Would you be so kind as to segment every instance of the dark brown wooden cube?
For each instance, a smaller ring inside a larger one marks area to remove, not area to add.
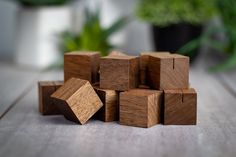
[[[50,97],[52,93],[54,93],[58,88],[62,86],[64,82],[62,81],[41,81],[39,82],[38,82],[39,100],[39,112],[44,115],[53,115],[60,114],[60,112],[54,103],[51,97]]]
[[[125,91],[137,87],[139,83],[139,58],[134,56],[106,56],[108,57],[101,58],[100,67],[100,88],[114,90],[121,91]]]
[[[148,85],[148,69],[149,57],[152,56],[163,54],[171,54],[168,52],[141,52],[140,55],[140,84],[143,85]]]
[[[159,54],[161,55],[150,56],[149,59],[148,71],[149,83],[150,87],[156,89],[160,90],[171,89],[179,89],[188,88],[189,84],[189,59],[188,57],[176,54]]]
[[[178,90],[164,90],[164,124],[167,125],[196,125],[197,117],[197,95],[196,91],[192,88],[188,89]]]
[[[119,117],[119,107],[118,92],[113,90],[100,89],[98,86],[95,86],[94,88],[99,97],[103,103],[104,105],[103,107],[99,109],[99,111],[95,114],[95,118],[101,120],[105,122],[117,121]]]
[[[162,94],[164,92],[160,91],[147,89],[132,89],[132,90],[120,93],[120,116],[119,118],[120,124],[132,126],[141,127],[147,128],[159,123],[160,123],[161,116],[161,112]]]
[[[76,78],[72,78],[67,81],[66,81],[64,85],[51,95],[51,96],[54,100],[55,103],[60,111],[65,117],[67,119],[81,124],[85,124],[103,105],[103,104],[91,85],[87,80],[84,80]]]
[[[100,54],[97,52],[73,52],[69,53],[66,53],[64,56],[64,80],[66,81],[72,77],[87,80],[91,83],[94,83],[99,81],[98,70],[99,70]]]

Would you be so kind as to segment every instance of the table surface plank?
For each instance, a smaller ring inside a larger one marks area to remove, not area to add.
[[[116,122],[105,123],[91,119],[87,124],[82,126],[66,120],[63,116],[43,116],[38,113],[38,99],[36,81],[33,88],[21,99],[15,105],[0,121],[0,156],[14,157],[19,156],[30,157],[34,156],[43,157],[60,157],[69,156],[73,157],[82,156],[97,156],[101,157],[116,156],[165,156],[163,157],[173,156],[188,157],[186,156],[220,157],[224,156],[235,157],[236,151],[235,147],[236,143],[236,97],[231,93],[228,90],[217,77],[217,75],[208,73],[197,66],[191,68],[190,77],[191,86],[196,88],[198,95],[198,121],[196,126],[169,126],[157,125],[148,129],[124,126],[120,125]],[[37,79],[48,80],[58,80],[62,79],[62,72],[54,71],[44,73]]]
[[[32,88],[32,84],[36,81],[34,81],[39,73],[31,70],[25,70],[12,66],[0,63],[0,118],[8,109],[8,108],[15,104],[15,100],[21,99],[20,98],[23,96],[29,91],[28,89]]]

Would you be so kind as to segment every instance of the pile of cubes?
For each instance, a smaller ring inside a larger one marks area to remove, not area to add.
[[[130,56],[123,53],[114,51],[105,57],[100,57],[99,52],[73,52],[64,54],[64,81],[41,81],[38,83],[39,91],[39,111],[44,115],[49,115],[62,114],[66,119],[80,124],[84,124],[90,119],[96,119],[106,122],[119,121],[119,124],[131,126],[148,128],[157,124],[172,125],[195,125],[197,117],[197,95],[195,90],[189,87],[189,58],[178,54],[173,54],[166,52],[143,52],[138,56]]]

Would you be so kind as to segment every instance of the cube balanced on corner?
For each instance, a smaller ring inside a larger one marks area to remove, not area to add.
[[[100,58],[99,52],[73,52],[64,54],[64,77],[65,83],[59,82],[39,82],[39,110],[44,115],[63,114],[66,119],[77,123],[84,124],[90,119],[97,119],[105,122],[118,121],[123,125],[142,127],[147,128],[161,123],[165,125],[195,125],[197,120],[197,93],[193,88],[189,88],[189,58],[184,56],[167,52],[143,52],[138,56],[129,56],[121,52],[113,51],[108,56]]]

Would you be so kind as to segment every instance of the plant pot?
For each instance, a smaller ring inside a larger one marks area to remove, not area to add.
[[[174,53],[175,53],[183,46],[190,41],[200,36],[202,31],[202,26],[197,26],[185,23],[180,23],[182,24],[176,24],[165,27],[152,26],[155,50],[160,51],[168,51]],[[196,50],[196,51],[188,55],[189,56],[191,61],[193,61],[196,57],[198,54],[198,50]]]
[[[17,64],[33,67],[39,68],[43,68],[48,66],[55,62],[59,58],[58,39],[58,33],[70,28],[71,18],[71,12],[69,6],[58,6],[48,7],[44,7],[34,8],[26,7],[20,8],[18,15],[17,35],[16,52],[15,60]]]

